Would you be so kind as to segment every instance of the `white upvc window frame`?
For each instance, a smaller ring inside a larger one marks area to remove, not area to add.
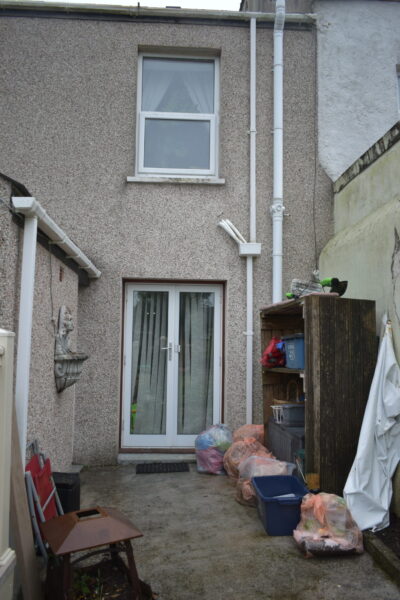
[[[136,152],[136,160],[135,169],[137,177],[165,177],[170,178],[175,176],[181,178],[200,179],[206,177],[218,177],[219,102],[219,56],[188,55],[153,53],[144,52],[139,54],[138,73],[137,100]],[[214,113],[205,114],[199,113],[141,111],[142,95],[143,58],[154,58],[203,61],[213,61],[214,65]],[[210,145],[209,149],[210,169],[157,168],[144,166],[145,119],[200,121],[210,123]]]

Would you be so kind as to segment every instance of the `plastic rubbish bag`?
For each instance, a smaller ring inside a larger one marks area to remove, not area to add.
[[[284,344],[282,339],[276,337],[272,337],[269,343],[265,349],[261,358],[260,361],[263,367],[268,368],[280,367],[284,367],[286,363],[286,357],[284,348]]]
[[[198,472],[203,473],[218,474],[225,474],[223,466],[223,459],[226,451],[232,443],[232,434],[229,428],[225,425],[221,424],[217,424],[212,426],[198,435],[195,440],[195,447]]]
[[[224,467],[229,477],[235,480],[239,478],[239,473],[238,469],[241,462],[250,456],[262,456],[270,458],[274,458],[272,454],[261,444],[254,438],[250,437],[233,443],[224,455]]]
[[[296,541],[307,557],[359,553],[363,552],[363,540],[361,531],[353,519],[344,499],[334,494],[320,493],[315,495],[307,493],[303,498],[301,506],[301,520],[293,534]]]
[[[239,477],[237,484],[235,498],[239,503],[255,507],[257,504],[257,499],[255,491],[251,482],[251,478],[257,476],[286,475],[291,474],[293,464],[288,469],[288,463],[264,456],[251,456],[241,462],[238,467]]]
[[[250,438],[251,437],[256,439],[260,444],[264,444],[264,425],[260,425],[248,424],[250,425],[245,425],[241,427],[234,431],[233,436],[233,440],[234,442],[242,440],[246,438]]]

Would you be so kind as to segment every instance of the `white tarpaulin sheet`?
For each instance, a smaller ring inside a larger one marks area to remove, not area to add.
[[[400,460],[400,370],[394,354],[391,325],[389,321],[386,325],[384,334],[380,347],[375,371],[363,420],[356,456],[348,477],[344,490],[344,496],[348,507],[361,530],[370,529],[379,530],[389,526],[389,510],[392,494],[392,478],[397,465]]]

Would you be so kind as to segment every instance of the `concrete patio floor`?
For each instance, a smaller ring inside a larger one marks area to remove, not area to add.
[[[151,585],[153,591],[159,593],[159,600],[366,600],[400,600],[400,590],[374,562],[367,552],[360,556],[329,559],[305,559],[298,549],[292,537],[270,537],[266,535],[255,509],[240,505],[234,499],[234,485],[224,476],[199,475],[192,463],[189,473],[154,474],[136,475],[135,465],[86,469],[81,474],[81,506],[113,506],[126,513],[145,536],[133,542],[133,547],[140,577]]]

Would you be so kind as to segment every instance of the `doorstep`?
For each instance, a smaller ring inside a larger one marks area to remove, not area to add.
[[[122,453],[118,455],[117,460],[118,464],[130,464],[143,463],[166,462],[196,463],[196,456],[194,452],[193,454],[181,453],[172,454],[166,453]]]
[[[364,544],[365,548],[381,568],[400,586],[400,560],[392,550],[370,531],[364,531],[363,534]]]

